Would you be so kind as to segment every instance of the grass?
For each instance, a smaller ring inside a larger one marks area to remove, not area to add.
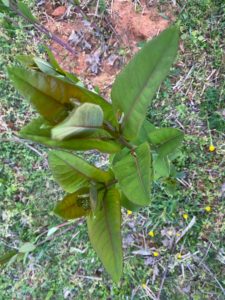
[[[223,130],[224,90],[222,72],[223,51],[222,53],[223,38],[222,34],[225,20],[225,7],[222,1],[204,0],[192,0],[185,3],[178,1],[174,10],[181,22],[181,35],[182,47],[176,64],[160,89],[147,116],[157,125],[174,126],[183,129],[186,134],[181,153],[176,159],[180,182],[175,190],[161,181],[155,185],[152,205],[140,212],[129,215],[124,211],[123,233],[124,241],[124,275],[120,285],[115,285],[107,276],[88,241],[86,225],[82,220],[73,224],[65,224],[49,240],[42,244],[25,258],[0,271],[0,299],[120,299],[150,299],[152,294],[157,295],[164,275],[165,279],[160,299],[182,300],[191,299],[197,300],[224,299],[225,273],[225,260],[224,245],[225,227],[224,218],[225,212],[224,195],[221,190],[224,185],[224,135]],[[46,164],[46,148],[39,146],[34,146],[40,153],[35,152],[25,144],[15,142],[14,133],[35,114],[16,92],[5,77],[5,66],[12,62],[17,53],[38,53],[37,45],[27,46],[26,41],[31,37],[24,30],[24,26],[19,20],[19,27],[5,30],[0,35],[0,45],[3,50],[0,55],[1,76],[4,80],[0,81],[2,118],[0,123],[3,128],[7,124],[7,133],[2,134],[3,139],[8,141],[0,144],[1,167],[0,192],[1,197],[0,208],[0,254],[25,242],[44,241],[47,237],[47,231],[63,222],[50,212],[62,193],[53,181]],[[180,234],[195,215],[196,222],[174,249],[170,250],[170,244],[174,234]],[[134,251],[144,250],[159,252],[158,258],[151,255],[145,256],[143,251],[134,255]],[[166,1],[160,1],[159,7],[164,14]],[[217,150],[211,153],[208,148],[212,142]],[[153,238],[147,234],[152,230],[156,233]],[[206,206],[212,207],[210,213],[205,210]],[[188,214],[187,220],[182,216]]]

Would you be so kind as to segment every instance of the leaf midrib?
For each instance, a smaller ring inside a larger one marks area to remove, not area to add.
[[[136,156],[136,157],[132,155],[133,158],[136,166],[137,171],[139,176],[138,175],[139,180],[141,183],[142,188],[145,194],[148,195],[148,192],[143,181],[143,180],[140,167],[139,165],[138,156]]]
[[[106,209],[106,204],[104,202],[106,201],[105,197],[107,197],[107,193],[110,191],[107,191],[104,196],[103,199],[103,204],[105,219],[106,228],[108,229],[109,236],[111,245],[113,250],[112,253],[113,251],[113,256],[115,264],[116,272],[120,271],[118,266],[116,254],[116,245],[114,245],[113,238],[112,239],[111,227],[109,223],[108,216],[107,207]]]
[[[151,143],[157,146],[158,148],[163,146],[167,143],[171,142],[178,138],[182,137],[182,133],[180,133],[180,134],[172,138],[168,138],[168,139],[161,143],[157,143],[159,144],[155,143],[155,144],[153,142]]]
[[[92,180],[90,179],[94,179],[93,178],[83,173],[79,170],[78,170],[72,165],[67,161],[62,158],[56,154],[54,152],[54,154],[57,158],[61,160],[75,171],[84,177],[87,177],[85,178]],[[93,172],[105,172],[101,170],[96,168],[95,166],[90,165],[89,167],[93,168],[94,169]],[[102,176],[105,176],[103,177],[108,176],[106,174],[102,173]],[[83,162],[86,164],[86,161]],[[78,159],[80,159],[79,157]]]

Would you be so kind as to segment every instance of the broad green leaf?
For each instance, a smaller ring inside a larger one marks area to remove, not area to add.
[[[127,152],[126,148],[121,151],[121,153],[116,154],[113,161],[113,168],[115,176],[118,180],[121,189],[125,196],[132,202],[136,204],[141,206],[148,205],[150,201],[150,191],[152,179],[152,166],[150,148],[147,142],[145,142],[132,151]],[[118,155],[120,156],[120,160],[116,160]],[[124,154],[124,156],[120,154]]]
[[[76,100],[76,102],[85,103],[87,102],[99,105],[102,109],[104,113],[104,119],[110,122],[115,125],[117,122],[114,114],[112,109],[112,105],[104,99],[98,95],[90,91],[75,84],[70,83],[51,76],[38,71],[30,70],[20,67],[9,67],[8,70],[9,75],[18,91],[32,103],[41,115],[42,115],[48,120],[53,123],[56,123],[52,115],[54,115],[54,108],[58,103],[59,108],[70,107],[73,100]],[[45,113],[45,106],[49,106],[49,110],[44,115],[43,110]],[[53,110],[51,115],[51,109]]]
[[[102,127],[103,123],[103,112],[100,106],[90,103],[85,103],[74,109],[64,121],[53,128],[51,132],[52,134],[52,139],[59,140],[59,141],[63,140],[79,135],[85,136],[86,135],[93,132]]]
[[[134,211],[138,211],[139,209],[143,207],[144,206],[140,206],[136,204],[135,204],[127,199],[127,197],[123,194],[121,194],[121,206],[122,206],[128,210]]]
[[[183,132],[178,129],[174,128],[160,128],[151,132],[148,136],[150,142],[155,148],[157,152],[160,156],[165,156],[170,154],[177,149],[180,145],[183,139]]]
[[[113,140],[111,136],[104,130],[100,130],[86,137],[79,137],[73,138],[69,140],[63,141],[57,141],[51,139],[51,133],[52,125],[41,117],[33,120],[20,131],[20,136],[26,139],[29,139],[35,142],[46,145],[46,146],[56,148],[62,148],[70,150],[82,150],[82,151],[94,149],[107,153],[114,153],[120,151],[121,147],[117,142]]]
[[[64,190],[70,193],[74,192],[81,188],[81,187],[88,186],[90,181],[94,181],[106,183],[112,179],[111,174],[95,167],[84,160],[70,153],[62,151],[51,151],[49,154],[49,164],[55,180],[62,186]]]
[[[159,179],[161,177],[169,177],[170,175],[170,163],[167,156],[163,156],[159,155],[153,160],[154,179],[155,180]]]
[[[103,264],[106,270],[111,276],[114,281],[117,282],[119,281],[122,274],[122,254],[121,225],[121,217],[120,194],[115,188],[105,191],[105,193],[102,202],[102,207],[94,215],[90,215],[87,219],[89,237],[92,245]]]
[[[0,257],[0,266],[5,264],[9,262],[11,258],[17,254],[18,252],[15,250],[11,251],[10,251],[5,254],[4,255]]]
[[[138,135],[146,114],[146,110],[159,86],[168,73],[177,53],[179,36],[179,31],[177,26],[171,26],[145,45],[134,57],[126,67],[122,71],[116,79],[113,85],[111,94],[112,102],[115,112],[119,111],[124,113],[124,116],[122,126],[123,135],[130,140],[134,139]]]
[[[148,137],[149,133],[155,130],[155,126],[148,121],[149,120],[144,120],[143,124],[140,130],[139,134],[135,140],[132,142],[137,145],[138,145],[143,143],[147,141],[148,141]]]
[[[22,13],[29,21],[37,23],[36,22],[38,21],[33,15],[31,11],[27,5],[21,1],[17,1],[17,4],[19,9]]]
[[[65,219],[69,220],[70,219],[80,218],[80,217],[88,215],[90,212],[89,190],[88,188],[87,188],[82,188],[76,192],[71,194],[66,195],[60,202],[58,202],[54,210],[54,213]]]
[[[40,72],[33,71],[29,71],[25,69],[19,68],[8,68],[8,73],[11,80],[12,80],[15,87],[21,94],[23,96],[31,103],[38,112],[40,114],[46,118],[50,122],[53,124],[56,124],[64,119],[68,115],[67,108],[65,104],[59,102],[54,98],[41,89],[35,82],[35,77],[32,81],[32,76],[33,72],[41,74]],[[39,84],[41,87],[41,82],[39,79]],[[41,81],[43,82],[46,80],[44,79]],[[49,90],[51,87],[49,84]]]
[[[163,181],[164,184],[163,187],[167,194],[172,195],[174,195],[175,191],[176,193],[177,185],[177,180],[173,178],[165,178]]]
[[[34,250],[35,250],[36,247],[33,243],[28,242],[24,243],[19,249],[20,254],[21,253],[25,253],[32,252]]]

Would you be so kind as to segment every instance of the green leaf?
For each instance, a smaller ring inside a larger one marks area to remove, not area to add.
[[[36,66],[34,60],[34,56],[32,55],[26,55],[20,54],[16,56],[16,60],[26,67],[33,68]]]
[[[37,80],[35,84],[36,78],[31,75],[38,74],[42,73],[34,71],[29,71],[25,69],[21,68],[12,68],[8,68],[8,73],[11,80],[12,80],[15,87],[21,94],[23,96],[33,105],[36,110],[50,122],[53,124],[56,124],[64,119],[68,115],[67,108],[64,104],[59,102],[48,93],[41,89],[41,82],[39,77],[39,85]],[[51,88],[49,83],[49,89]],[[42,81],[43,82],[46,80],[44,79]]]
[[[155,130],[155,126],[148,121],[149,120],[144,120],[143,124],[141,128],[138,136],[133,142],[134,144],[138,145],[143,143],[147,141],[148,141],[148,137],[149,133]]]
[[[122,254],[121,225],[121,217],[120,196],[118,191],[115,188],[105,191],[102,202],[102,207],[94,215],[90,215],[87,219],[89,237],[92,245],[103,264],[106,270],[111,276],[114,281],[117,282],[119,281],[122,274]]]
[[[95,132],[87,137],[79,137],[73,138],[69,140],[63,141],[56,141],[51,139],[51,133],[52,125],[41,117],[40,117],[32,121],[20,131],[20,136],[26,139],[29,139],[35,142],[46,145],[46,146],[56,148],[62,148],[70,150],[80,150],[82,151],[94,149],[107,153],[114,153],[120,151],[121,147],[117,142],[113,140],[111,136],[104,130],[99,130]]]
[[[141,206],[148,205],[150,201],[150,192],[152,177],[152,166],[150,148],[147,142],[137,147],[136,149],[127,153],[127,148],[123,149],[120,153],[116,154],[113,161],[113,168],[115,176],[118,180],[121,189],[125,196],[132,202],[136,204]],[[120,160],[117,160],[117,156],[120,156]]]
[[[70,138],[74,136],[86,134],[86,135],[93,132],[102,127],[103,123],[103,112],[100,106],[90,103],[85,103],[78,107],[74,109],[64,121],[53,128],[51,132],[52,134],[52,139],[59,140],[59,141]]]
[[[136,204],[135,204],[127,199],[127,197],[123,194],[121,194],[121,205],[128,210],[134,211],[138,211],[139,209],[143,207],[144,206],[140,206]]]
[[[51,76],[38,71],[30,70],[20,67],[9,67],[8,71],[10,78],[13,82],[14,85],[23,96],[27,98],[33,104],[40,114],[44,116],[49,121],[54,124],[59,122],[57,118],[55,121],[54,110],[61,108],[66,108],[70,107],[73,100],[76,100],[76,102],[85,103],[87,102],[99,105],[102,109],[104,113],[104,119],[110,122],[115,125],[117,121],[113,112],[111,104],[104,99],[98,95],[86,89],[79,86]]]
[[[10,251],[5,254],[4,255],[0,257],[0,266],[5,264],[9,262],[11,258],[17,254],[17,251],[15,250],[11,251]]]
[[[40,70],[44,73],[48,75],[53,76],[60,77],[58,76],[64,77],[56,71],[49,63],[42,59],[37,57],[34,57],[33,60],[34,62]]]
[[[113,85],[111,94],[112,102],[115,112],[119,111],[124,113],[124,116],[122,124],[122,128],[123,134],[127,139],[132,140],[138,135],[146,114],[146,110],[159,86],[168,73],[177,53],[179,36],[179,31],[177,26],[171,26],[145,45],[134,57],[119,75],[116,79]]]
[[[89,189],[87,188],[82,188],[76,192],[71,194],[66,195],[60,202],[58,202],[54,210],[54,213],[65,219],[69,220],[70,219],[80,218],[80,217],[88,215],[90,213],[89,194]]]
[[[150,143],[155,147],[157,152],[160,156],[164,156],[168,155],[177,149],[180,145],[182,141],[184,136],[183,132],[178,129],[174,128],[160,128],[151,132],[148,136]]]
[[[44,44],[44,48],[47,53],[48,57],[49,57],[49,61],[52,66],[55,70],[63,75],[64,75],[74,83],[76,83],[80,81],[75,75],[65,71],[61,68],[54,56],[54,55],[50,49],[46,46]]]
[[[161,177],[169,177],[170,175],[170,163],[167,156],[163,156],[159,155],[153,161],[154,179],[155,180],[159,179]]]
[[[27,5],[21,1],[17,1],[17,4],[19,9],[22,13],[29,21],[37,23],[36,22],[38,21],[33,15],[31,11]]]
[[[21,253],[25,253],[32,252],[36,247],[33,243],[28,242],[24,243],[19,249],[20,254]]]
[[[51,151],[49,154],[49,164],[55,180],[62,186],[64,190],[70,193],[74,192],[81,188],[81,187],[88,186],[90,181],[92,180],[94,181],[106,183],[112,179],[111,174],[95,167],[91,165],[84,160],[70,153],[61,151]]]

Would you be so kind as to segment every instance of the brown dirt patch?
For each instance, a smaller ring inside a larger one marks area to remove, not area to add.
[[[83,80],[90,85],[98,87],[104,96],[109,97],[109,88],[113,82],[116,75],[122,67],[123,64],[127,62],[138,49],[137,44],[138,42],[150,39],[161,32],[169,25],[170,21],[159,15],[159,12],[155,6],[148,8],[143,0],[141,10],[136,13],[134,5],[131,1],[118,0],[114,0],[110,12],[101,16],[93,16],[93,11],[84,10],[83,12],[79,7],[71,11],[68,19],[63,19],[66,13],[66,6],[52,7],[49,2],[46,3],[45,12],[50,15],[45,21],[45,27],[62,39],[65,42],[70,44],[76,52],[75,56],[51,40],[50,46],[62,67],[71,72],[76,74]],[[61,17],[62,19],[52,18],[52,16]]]
[[[133,4],[131,1],[115,0],[112,7],[113,19],[113,23],[116,31],[122,38],[124,44],[130,47],[135,48],[138,41],[142,41],[153,37],[158,34],[162,31],[169,25],[169,21],[161,17],[156,7],[147,8],[147,7],[144,3],[140,12],[136,12]]]

